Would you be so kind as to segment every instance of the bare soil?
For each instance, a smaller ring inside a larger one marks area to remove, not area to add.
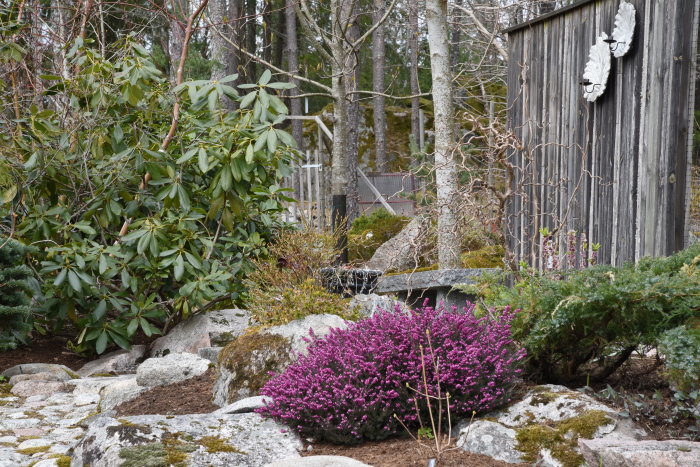
[[[211,402],[214,383],[216,379],[216,370],[211,368],[205,374],[172,385],[157,387],[145,392],[135,399],[123,403],[115,408],[118,416],[145,415],[153,414],[168,415],[182,415],[189,414],[210,413],[220,408]]]
[[[429,459],[435,457],[430,448],[419,445],[417,441],[410,438],[404,439],[392,439],[376,442],[368,442],[355,446],[343,446],[328,444],[312,444],[312,450],[302,452],[302,456],[321,455],[327,455],[346,456],[376,467],[427,467]],[[438,467],[466,467],[525,466],[530,464],[511,464],[495,460],[487,456],[467,453],[458,449],[451,449],[442,454],[438,463]],[[425,444],[430,442],[425,440]],[[452,444],[454,448],[454,439]]]
[[[47,363],[64,365],[75,371],[79,369],[91,359],[76,354],[67,349],[68,338],[60,337],[39,336],[33,339],[32,343],[28,346],[21,346],[10,351],[0,352],[0,372],[18,364],[35,363]]]

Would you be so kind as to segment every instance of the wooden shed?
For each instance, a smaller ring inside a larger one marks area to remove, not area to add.
[[[565,260],[567,233],[575,231],[579,243],[583,233],[588,244],[586,255],[591,256],[592,244],[600,244],[597,262],[617,265],[646,256],[667,255],[685,247],[688,241],[688,217],[691,192],[693,118],[697,62],[700,0],[628,0],[636,8],[636,25],[630,51],[621,58],[613,58],[604,94],[592,103],[584,99],[584,71],[591,47],[602,33],[611,34],[621,0],[582,0],[543,16],[508,29],[508,126],[522,146],[510,155],[514,168],[514,194],[508,206],[506,227],[508,244],[517,261],[525,261],[534,266],[544,267],[542,227],[554,231],[559,260]]]

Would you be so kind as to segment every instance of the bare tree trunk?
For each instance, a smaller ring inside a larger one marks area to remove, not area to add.
[[[378,172],[387,172],[386,129],[385,97],[380,95],[373,95],[373,118],[375,142],[375,154],[376,168]],[[379,93],[384,93],[385,89],[384,77],[385,69],[385,25],[381,24],[372,34],[372,49],[373,91]],[[376,23],[380,22],[385,13],[385,0],[374,0],[373,22]]]
[[[171,4],[173,7],[172,15],[177,19],[170,20],[169,53],[169,73],[172,81],[175,81],[184,43],[185,32],[183,26],[184,20],[188,15],[188,5],[187,0],[172,0]]]
[[[272,12],[271,14],[272,6],[272,0],[263,0],[263,7],[262,17],[263,23],[263,52],[262,50],[263,59],[268,62],[272,62],[272,53],[273,49],[272,40]]]
[[[347,263],[347,202],[348,180],[348,134],[347,85],[348,75],[347,64],[348,56],[346,52],[343,35],[345,26],[349,17],[347,9],[347,2],[343,0],[331,0],[331,18],[338,18],[332,24],[331,30],[333,39],[329,43],[332,59],[332,90],[334,107],[331,192],[332,190],[332,207],[331,218],[333,229],[338,235],[338,247],[343,253],[340,262]]]
[[[295,7],[296,0],[285,0],[285,17],[286,39],[287,70],[295,75],[299,72],[298,66],[299,55],[297,31],[297,19]],[[302,113],[302,107],[301,100],[295,97],[300,93],[299,86],[299,79],[291,78],[290,83],[296,86],[288,91],[290,99],[290,115],[299,117]],[[304,153],[303,128],[303,122],[300,120],[291,120],[292,135],[298,146],[300,152]],[[295,193],[299,193],[300,185],[299,181],[297,177],[292,177],[292,187]]]
[[[62,0],[52,0],[52,11],[56,12],[56,27],[59,38],[54,43],[54,61],[56,69],[60,71],[61,76],[65,79],[69,79],[69,68],[66,56],[66,49],[65,45],[68,43],[68,39],[63,4]]]
[[[457,9],[453,8],[452,21],[451,39],[450,56],[450,63],[453,73],[458,65],[460,48],[461,34],[461,26],[458,21],[458,13]],[[458,6],[462,6],[462,0],[454,0],[454,4]]]
[[[240,28],[241,0],[228,0],[228,28],[224,30],[224,33],[229,35],[230,40],[234,43],[240,45],[240,41],[242,36]],[[241,82],[240,57],[238,50],[229,47],[226,64],[227,64],[227,74],[239,74],[239,76],[234,83],[236,85]],[[238,103],[232,100],[230,102],[230,108],[233,110],[237,108]]]
[[[350,222],[359,215],[359,199],[357,171],[359,155],[359,130],[364,120],[360,107],[357,91],[359,87],[360,73],[360,67],[358,57],[360,51],[352,51],[346,57],[346,76],[348,81],[346,87],[349,102],[348,117],[348,155],[347,215]],[[360,36],[359,26],[355,17],[355,11],[352,11],[349,21],[353,22],[348,29],[348,39],[355,42]]]
[[[284,36],[283,32],[285,29],[286,20],[285,19],[285,12],[284,8],[285,0],[275,0],[275,10],[273,15],[274,19],[273,38],[273,50],[271,63],[281,68],[284,67],[283,59],[284,57]]]
[[[459,250],[460,246],[456,208],[457,196],[457,171],[453,156],[454,144],[454,117],[449,48],[449,42],[447,20],[447,0],[426,0],[426,21],[428,29],[428,40],[430,53],[433,90],[435,145],[435,162],[437,197],[438,223],[437,236],[438,264],[441,269],[450,269],[459,267]]]
[[[254,55],[256,54],[256,32],[257,26],[256,9],[256,0],[246,0],[246,21],[245,23],[246,27],[245,31],[246,49],[248,52]],[[255,82],[257,77],[256,70],[256,63],[253,59],[248,59],[247,74],[245,81],[250,82]]]
[[[411,95],[417,96],[420,92],[418,77],[418,60],[419,52],[418,48],[419,40],[418,11],[417,1],[411,1],[409,4],[409,22],[410,34],[409,38],[410,60],[410,85]],[[418,145],[420,140],[420,101],[418,96],[411,99],[411,131],[415,144]]]
[[[219,80],[226,76],[227,72],[227,44],[222,36],[216,32],[211,31],[209,42],[210,51],[209,56],[212,61],[211,76],[211,80]],[[229,27],[225,24],[226,12],[226,0],[210,0],[208,7],[209,22],[215,26],[215,28],[223,34],[229,33]]]
[[[296,0],[285,0],[285,10],[287,57],[287,67],[288,71],[294,74],[298,74],[298,66],[299,54],[297,32],[296,13],[294,7]],[[293,78],[289,81],[296,86],[289,90],[290,102],[290,113],[294,116],[298,116],[302,114],[302,104],[300,99],[293,97],[299,94],[299,81]],[[300,150],[303,151],[303,128],[301,120],[292,120],[292,135],[297,142]]]

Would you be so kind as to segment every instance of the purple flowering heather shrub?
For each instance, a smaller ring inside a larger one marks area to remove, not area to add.
[[[463,311],[447,310],[441,305],[437,310],[429,307],[407,314],[398,309],[393,312],[382,311],[343,330],[335,329],[324,338],[312,338],[308,351],[282,373],[272,378],[259,392],[273,400],[257,411],[295,429],[302,435],[333,442],[352,444],[364,440],[380,440],[404,430],[393,414],[408,425],[414,425],[417,419],[413,392],[407,386],[423,391],[420,344],[424,350],[429,393],[437,396],[438,380],[442,394],[450,393],[450,414],[454,418],[488,411],[509,401],[509,393],[521,371],[515,367],[524,356],[524,350],[517,350],[511,338],[510,323],[514,313],[509,309],[495,318],[475,318],[473,305],[466,306]],[[421,412],[427,412],[424,399],[417,397]],[[429,346],[426,331],[431,335]],[[432,359],[438,362],[437,371]]]

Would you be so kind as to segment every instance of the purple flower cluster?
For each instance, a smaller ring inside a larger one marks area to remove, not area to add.
[[[307,354],[302,356],[283,373],[274,377],[259,391],[273,400],[257,412],[289,425],[303,435],[334,442],[355,443],[364,439],[379,440],[404,430],[393,414],[409,426],[417,421],[416,401],[422,413],[426,411],[425,397],[417,396],[411,388],[423,391],[421,352],[423,348],[428,392],[436,397],[439,387],[442,394],[450,393],[450,413],[453,417],[470,416],[472,411],[485,412],[509,401],[509,393],[519,373],[516,363],[524,357],[524,351],[516,349],[511,337],[510,322],[514,313],[509,309],[493,318],[478,318],[474,316],[474,305],[469,305],[462,311],[427,307],[406,314],[397,308],[394,312],[382,311],[343,330],[336,329],[323,338],[312,338]]]

